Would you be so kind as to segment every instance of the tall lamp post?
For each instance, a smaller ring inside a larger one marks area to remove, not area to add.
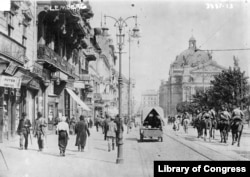
[[[138,31],[138,28],[134,28],[133,31],[129,30],[129,36],[128,40],[129,44],[129,82],[128,86],[129,84],[128,91],[128,123],[130,123],[131,119],[131,94],[132,96],[131,91],[131,46],[132,38],[138,38],[141,36],[138,33],[139,29]],[[129,129],[126,131],[129,132]]]
[[[124,162],[123,155],[123,131],[122,111],[122,87],[121,89],[122,83],[122,65],[121,61],[123,45],[124,45],[124,40],[125,34],[123,33],[123,29],[128,26],[126,22],[130,19],[132,18],[135,19],[135,26],[133,30],[135,34],[136,33],[140,32],[137,26],[137,16],[130,16],[124,19],[121,17],[117,19],[111,16],[104,15],[104,22],[106,25],[106,18],[110,18],[114,20],[115,21],[114,26],[118,28],[118,32],[120,32],[116,35],[117,37],[117,41],[119,52],[119,68],[118,85],[119,103],[119,117],[118,136],[118,143],[117,158],[116,163],[119,164]]]

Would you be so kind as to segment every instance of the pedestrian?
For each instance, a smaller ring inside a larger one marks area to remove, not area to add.
[[[93,123],[92,119],[89,120],[90,124],[90,128],[92,128],[93,124]]]
[[[65,156],[65,152],[67,145],[69,137],[69,125],[66,121],[66,117],[64,116],[63,116],[57,126],[58,138],[58,144],[60,152],[61,157],[62,156]]]
[[[76,141],[75,145],[78,146],[78,151],[82,151],[83,153],[86,143],[87,135],[90,136],[90,133],[87,125],[84,119],[84,117],[82,114],[79,119],[81,120],[77,122],[75,128],[76,137]]]
[[[112,150],[116,149],[115,148],[115,141],[116,137],[117,127],[116,122],[115,124],[114,119],[112,116],[111,119],[108,123],[107,128],[107,134],[108,146],[108,150],[110,153],[111,143],[112,141]]]
[[[43,151],[44,147],[44,143],[46,135],[45,127],[47,126],[47,123],[44,117],[43,117],[41,112],[38,112],[38,117],[35,122],[34,136],[37,137],[38,147],[39,147],[39,151]]]
[[[74,114],[70,120],[70,125],[69,123],[70,127],[69,125],[70,129],[70,134],[74,134],[76,121]]]
[[[29,149],[28,148],[28,137],[30,133],[30,129],[31,125],[30,121],[27,117],[27,115],[24,111],[21,116],[22,116],[20,120],[19,119],[19,123],[17,131],[18,135],[20,135],[20,148],[22,151],[24,146],[25,150]],[[24,140],[24,144],[23,146],[23,142]]]
[[[120,119],[119,114],[115,117],[114,123],[115,122],[117,127],[116,136],[116,146],[118,146],[119,140],[119,134],[121,130],[123,135],[124,128],[122,119]]]
[[[95,119],[95,122],[94,123],[96,127],[97,133],[99,129],[99,116],[97,115]]]
[[[105,120],[103,122],[103,128],[104,140],[107,140],[107,136],[108,126],[109,121],[110,123],[110,119],[109,115],[106,114],[105,116]]]

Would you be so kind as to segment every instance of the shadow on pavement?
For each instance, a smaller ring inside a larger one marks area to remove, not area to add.
[[[157,139],[143,139],[143,141],[142,141],[139,139],[137,139],[137,142],[140,143],[154,142],[161,142]]]
[[[107,149],[95,147],[94,149],[100,150],[103,151],[109,151],[107,150],[108,148],[107,146]]]
[[[139,140],[135,137],[133,138],[126,138],[126,140],[131,141],[137,141]]]

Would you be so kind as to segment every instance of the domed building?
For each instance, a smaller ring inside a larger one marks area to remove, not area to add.
[[[162,100],[160,100],[160,106],[164,108],[165,116],[172,115],[176,114],[176,105],[180,102],[186,102],[184,101],[191,102],[192,100],[192,96],[197,90],[201,90],[205,91],[206,88],[210,86],[210,81],[215,77],[213,76],[217,74],[226,68],[218,65],[216,61],[212,60],[212,56],[211,53],[200,50],[196,47],[196,39],[192,36],[189,40],[189,47],[178,55],[173,63],[171,63],[169,73],[169,77],[167,81],[161,83],[160,90],[165,90],[166,97],[162,97]]]

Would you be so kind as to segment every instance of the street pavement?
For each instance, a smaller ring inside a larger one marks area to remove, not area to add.
[[[197,138],[197,130],[195,129],[191,126],[189,126],[188,131],[188,133],[184,133],[183,127],[181,126],[179,131],[173,131],[172,129],[172,125],[167,125],[166,123],[165,129],[166,135],[171,137],[177,140],[195,150],[201,153],[202,153],[210,159],[219,161],[224,160],[245,160],[249,161],[250,159],[250,140],[249,142],[250,134],[250,127],[247,126],[249,125],[244,125],[243,134],[242,132],[240,147],[238,147],[236,143],[233,145],[231,145],[232,141],[231,131],[230,133],[229,131],[229,135],[227,143],[221,143],[220,141],[221,139],[219,130],[216,130],[215,135],[215,139],[211,139],[211,142],[207,137],[205,142],[203,138]]]
[[[75,136],[71,135],[68,144],[65,157],[59,156],[58,142],[57,137],[54,133],[48,134],[44,152],[39,152],[35,137],[30,145],[28,150],[19,150],[18,136],[14,139],[1,144],[0,145],[1,154],[0,155],[0,177],[67,177],[78,177],[82,176],[97,177],[101,176],[104,177],[109,176],[126,177],[130,176],[137,177],[152,176],[153,169],[154,168],[144,164],[146,160],[141,151],[144,144],[138,145],[139,135],[139,128],[133,128],[131,132],[127,134],[127,130],[124,131],[124,137],[123,154],[124,164],[116,164],[117,154],[117,147],[114,151],[108,152],[107,141],[104,141],[104,137],[101,131],[97,132],[94,126],[90,131],[91,133],[84,152],[78,152],[77,147],[74,145],[75,141]],[[181,126],[180,132],[173,131],[172,126],[167,124],[164,128],[164,136],[168,136],[176,141],[197,151],[208,157],[212,160],[250,160],[250,154],[249,150],[250,144],[249,140],[250,134],[250,129],[245,126],[241,142],[241,147],[233,146],[231,144],[231,135],[228,143],[220,143],[219,133],[217,130],[215,139],[210,142],[196,137],[197,135],[196,130],[190,126],[188,134],[185,134]],[[164,160],[164,154],[169,154],[163,152],[164,148],[163,147],[162,152],[161,160]],[[169,143],[164,141],[163,143],[167,144]]]
[[[18,136],[16,139],[0,144],[0,148],[7,163],[8,169],[4,163],[2,156],[0,156],[0,176],[3,177],[64,177],[78,177],[83,176],[96,177],[117,176],[119,177],[136,176],[140,177],[145,175],[141,166],[140,159],[140,155],[134,147],[136,147],[137,140],[133,133],[127,134],[124,131],[124,141],[123,150],[124,164],[116,164],[117,154],[117,147],[114,151],[108,152],[108,148],[107,141],[104,141],[104,135],[99,131],[98,133],[94,127],[90,131],[91,133],[84,152],[78,152],[77,147],[74,146],[75,140],[75,136],[71,136],[68,144],[65,157],[59,156],[59,150],[57,144],[57,135],[53,134],[47,136],[47,143],[44,152],[40,152],[39,153],[35,137],[28,150],[19,150]]]

